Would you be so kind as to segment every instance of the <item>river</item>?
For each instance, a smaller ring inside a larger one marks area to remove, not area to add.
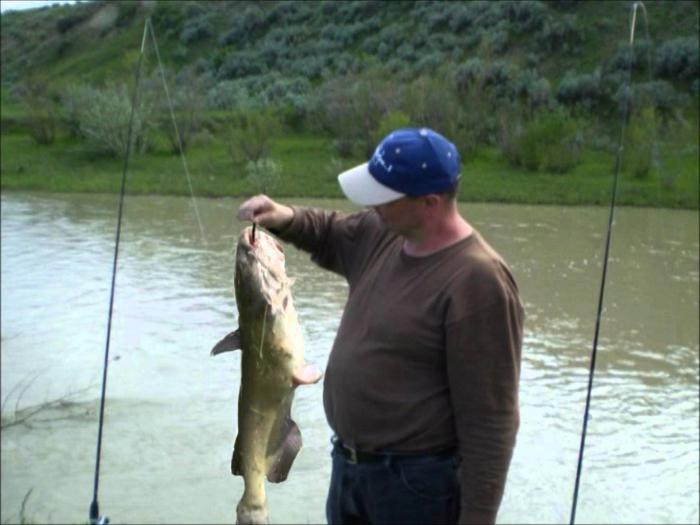
[[[235,219],[238,199],[197,199],[205,237],[200,234],[190,198],[126,196],[116,285],[99,492],[100,511],[116,523],[229,523],[235,520],[235,506],[242,492],[242,478],[229,475],[239,380],[239,354],[209,357],[210,348],[237,325],[233,291],[233,248],[242,224]],[[27,193],[2,194],[1,380],[3,422],[1,456],[1,522],[16,522],[26,494],[23,518],[35,523],[86,523],[92,496],[99,401],[118,196]],[[698,212],[692,211],[622,208],[617,210],[577,516],[578,523],[697,523],[699,519],[699,279]],[[525,206],[463,203],[461,212],[508,260],[519,283],[527,314],[520,396],[522,421],[498,523],[568,523],[574,485],[602,263],[607,209],[595,207]],[[286,482],[267,486],[271,523],[322,523],[330,468],[330,434],[322,408],[322,385],[299,387],[292,412],[304,436],[304,445]],[[297,280],[293,291],[304,334],[307,360],[325,366],[346,296],[345,282],[314,267],[306,255],[287,247],[288,273]],[[21,425],[7,426],[16,410],[18,417],[48,401],[49,405]],[[297,204],[352,210],[346,202],[293,200]]]

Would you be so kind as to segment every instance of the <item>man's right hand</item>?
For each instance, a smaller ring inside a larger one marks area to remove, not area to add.
[[[278,203],[266,196],[267,195],[259,194],[245,201],[239,208],[237,216],[241,220],[249,220],[268,229],[282,230],[290,223],[294,215],[292,208]]]

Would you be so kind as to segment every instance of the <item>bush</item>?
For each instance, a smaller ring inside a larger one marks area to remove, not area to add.
[[[537,33],[536,42],[539,48],[547,52],[561,51],[565,53],[569,53],[576,50],[581,43],[585,40],[585,33],[578,26],[575,15],[566,15],[563,17],[551,18],[547,19],[541,30]]]
[[[398,107],[395,92],[395,85],[382,75],[368,75],[361,77],[356,76],[336,77],[321,86],[314,98],[316,103],[314,110],[315,117],[321,129],[332,134],[337,142],[337,153],[342,156],[350,155],[357,145],[360,155],[370,157],[375,147],[375,134],[384,115]]]
[[[157,107],[160,118],[160,128],[168,139],[173,153],[178,153],[186,151],[191,142],[192,137],[202,129],[203,123],[203,112],[206,104],[207,78],[197,76],[192,68],[185,68],[176,76],[165,72],[166,82],[169,87],[177,130],[173,125],[172,119],[166,97],[157,97]],[[152,88],[155,93],[162,93],[162,79],[151,79]]]
[[[82,12],[77,12],[73,13],[63,16],[57,20],[56,25],[56,30],[61,34],[63,34],[84,21],[92,14],[84,9]]]
[[[42,76],[33,75],[29,77],[14,90],[14,94],[26,111],[25,123],[29,130],[30,135],[38,145],[46,145],[54,142],[56,133],[56,127],[58,120],[58,112],[57,97],[49,90],[50,83]]]
[[[113,85],[100,89],[88,86],[77,87],[79,97],[82,102],[78,110],[78,119],[80,133],[97,152],[115,156],[123,155],[126,150],[129,124],[131,113],[132,98],[125,84]],[[135,110],[132,131],[132,151],[137,152],[145,151],[148,147],[147,124],[150,120],[152,109],[148,101],[142,100]]]
[[[674,112],[684,106],[688,101],[688,97],[677,92],[669,82],[662,80],[656,80],[648,82],[637,84],[634,89],[634,99],[632,103],[633,109],[637,107],[652,106],[666,121],[670,118]]]
[[[219,37],[219,43],[221,46],[234,45],[241,46],[250,40],[254,40],[255,34],[267,24],[267,21],[264,13],[260,7],[256,5],[248,5],[241,15],[236,15],[232,20],[232,24],[228,31]]]
[[[191,44],[210,38],[213,34],[213,29],[207,17],[203,16],[195,18],[188,18],[185,22],[181,33],[180,34],[180,43],[187,45]]]
[[[581,123],[561,111],[539,114],[532,123],[522,126],[515,125],[511,122],[503,123],[510,128],[510,133],[502,145],[501,150],[504,155],[512,165],[520,167],[533,171],[548,171],[562,173],[570,171],[580,160],[583,135]]]
[[[639,39],[634,42],[634,46],[630,48],[629,43],[621,43],[618,47],[617,51],[608,64],[606,69],[611,72],[622,72],[627,73],[631,67],[633,71],[642,72],[647,71],[651,58],[650,54],[651,50],[651,42],[646,39]]]
[[[580,106],[590,111],[602,100],[601,80],[599,72],[591,74],[580,74],[570,71],[565,74],[558,87],[557,92],[557,99],[562,103],[573,106]]]
[[[658,49],[656,57],[656,72],[659,76],[667,78],[683,80],[691,80],[698,77],[699,69],[699,50],[697,37],[680,37],[664,42]]]
[[[495,29],[487,33],[484,43],[488,50],[492,53],[498,55],[503,54],[507,50],[509,42],[509,35],[507,29]]]
[[[522,0],[504,3],[504,7],[511,26],[515,32],[522,33],[532,33],[540,30],[546,22],[547,9],[542,2],[529,0]]]
[[[653,108],[647,107],[632,116],[627,126],[625,139],[626,143],[623,151],[622,166],[622,171],[631,175],[637,179],[647,179],[658,163],[658,154],[656,134],[657,125]]]
[[[206,104],[208,108],[223,110],[235,110],[249,109],[253,106],[253,102],[246,88],[240,80],[225,80],[219,82],[208,90],[206,97]]]
[[[272,138],[280,132],[280,124],[271,110],[241,111],[229,124],[229,152],[234,164],[247,163],[256,163],[264,158],[269,157]]]
[[[258,192],[266,193],[274,192],[275,188],[279,182],[281,171],[281,165],[268,157],[263,157],[256,160],[247,162],[244,169],[247,177],[251,182]]]
[[[259,55],[259,51],[247,50],[234,52],[227,56],[219,69],[217,75],[219,79],[227,79],[236,78],[266,73],[268,69],[266,64],[261,61]]]
[[[395,130],[401,128],[412,127],[411,117],[400,111],[391,111],[383,116],[379,123],[374,139],[375,144],[377,144],[385,137]]]
[[[178,2],[157,2],[151,18],[157,36],[164,38],[172,36],[176,37],[180,34],[185,18],[185,12]],[[139,2],[116,2],[120,9],[120,13],[117,25],[120,25],[119,19],[125,26],[130,24],[138,8]]]

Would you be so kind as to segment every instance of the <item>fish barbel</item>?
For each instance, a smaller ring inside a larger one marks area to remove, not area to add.
[[[237,523],[267,523],[268,517],[264,479],[274,482],[284,481],[302,444],[299,428],[289,415],[296,385],[316,383],[322,375],[316,367],[305,363],[303,353],[303,339],[291,293],[292,280],[287,277],[285,269],[285,257],[281,245],[271,236],[258,228],[253,239],[252,228],[246,227],[240,235],[236,251],[235,294],[239,315],[239,328],[222,339],[212,350],[212,355],[236,349],[242,349],[241,379],[238,403],[238,430],[231,465],[232,474],[244,477],[244,493],[237,507]]]

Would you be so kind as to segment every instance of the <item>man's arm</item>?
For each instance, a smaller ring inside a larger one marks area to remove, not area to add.
[[[338,212],[283,205],[274,201],[265,195],[259,195],[244,202],[239,209],[238,215],[239,219],[252,221],[265,227],[285,241],[290,242],[300,249],[310,253],[313,261],[326,269],[347,277],[347,272],[354,267],[358,256],[362,253],[361,244],[367,240],[363,238],[361,225],[363,214],[344,216]]]
[[[460,523],[494,524],[502,497],[519,424],[518,390],[522,336],[522,309],[518,301],[505,300],[501,297],[479,310],[446,325],[448,378],[462,463],[460,475],[461,495]]]

